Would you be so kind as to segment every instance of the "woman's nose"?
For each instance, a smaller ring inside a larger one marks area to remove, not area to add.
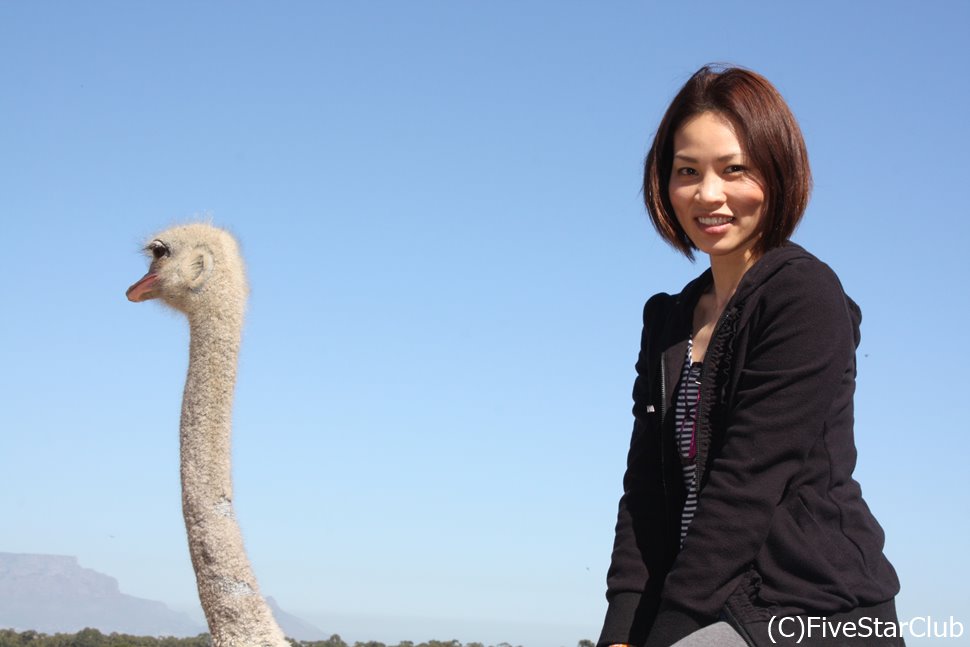
[[[719,205],[725,201],[724,189],[722,179],[713,174],[708,174],[701,179],[697,186],[697,191],[696,196],[697,201],[703,204],[715,204]]]

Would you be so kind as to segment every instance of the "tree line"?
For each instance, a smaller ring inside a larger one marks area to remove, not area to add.
[[[33,631],[18,632],[10,629],[0,629],[0,647],[211,647],[211,640],[209,634],[201,634],[197,636],[184,638],[135,636],[117,633],[103,634],[96,629],[88,628],[74,634],[59,633],[50,635]],[[486,647],[483,643],[473,642],[464,644],[456,640],[446,641],[434,640],[415,644],[411,641],[403,641],[395,645],[386,645],[378,641],[356,642],[351,645],[346,642],[338,635],[334,634],[329,639],[321,641],[299,641],[287,638],[292,647]],[[596,647],[591,640],[580,640],[576,647]],[[490,647],[514,647],[508,643],[503,642]]]

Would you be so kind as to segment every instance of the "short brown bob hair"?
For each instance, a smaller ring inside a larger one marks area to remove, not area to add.
[[[781,245],[791,236],[802,216],[808,203],[812,182],[806,147],[799,126],[781,95],[767,79],[757,73],[738,67],[715,68],[708,65],[695,72],[672,101],[659,126],[645,162],[643,190],[645,204],[656,229],[667,242],[693,260],[696,248],[679,224],[670,201],[668,189],[672,171],[674,135],[683,123],[699,114],[711,112],[726,118],[733,127],[751,167],[759,173],[764,182],[765,201],[762,231],[753,251],[759,254]]]

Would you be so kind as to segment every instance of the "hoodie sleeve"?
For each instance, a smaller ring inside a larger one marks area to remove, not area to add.
[[[664,293],[651,298],[644,307],[644,323],[633,393],[635,419],[623,482],[624,493],[620,500],[611,563],[607,577],[607,598],[609,603],[598,645],[623,644],[641,645],[645,640],[660,601],[660,587],[667,568],[661,565],[663,554],[663,496],[659,436],[655,431],[661,410],[660,402],[650,402],[651,390],[649,383],[649,338],[653,326],[659,325],[664,304],[670,297]]]
[[[767,279],[745,307],[756,308],[746,331],[747,345],[740,366],[730,369],[738,375],[733,405],[725,414],[723,443],[709,466],[696,511],[682,549],[665,582],[662,603],[647,646],[667,645],[714,620],[767,539],[774,513],[790,481],[803,468],[810,449],[819,441],[840,389],[854,379],[855,332],[844,292],[835,274],[820,261],[792,261]]]

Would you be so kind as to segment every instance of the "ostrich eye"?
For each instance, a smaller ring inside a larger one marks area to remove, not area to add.
[[[152,253],[154,259],[160,259],[170,255],[170,250],[164,243],[158,240],[154,240],[145,248]]]

